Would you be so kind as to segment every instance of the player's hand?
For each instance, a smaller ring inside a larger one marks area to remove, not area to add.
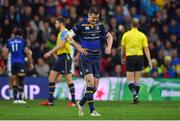
[[[105,50],[105,54],[108,54],[108,56],[111,52],[111,48],[107,47]]]
[[[87,49],[85,48],[80,47],[78,50],[81,54],[86,55],[88,55]]]
[[[32,64],[29,65],[29,70],[33,70],[34,69],[34,65]]]
[[[150,61],[149,64],[150,69],[152,69],[152,63]]]
[[[67,35],[66,33],[65,38],[67,41],[70,37],[70,35],[68,34]]]
[[[44,54],[44,58],[46,59],[50,57],[52,55],[50,54],[52,53],[48,52]]]

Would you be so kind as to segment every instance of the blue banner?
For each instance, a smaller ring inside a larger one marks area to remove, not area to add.
[[[48,97],[48,81],[47,77],[26,77],[24,83],[24,88],[25,98],[32,100],[35,99],[47,99]],[[0,99],[6,99],[6,100],[10,99],[9,96],[8,89],[9,91],[8,78],[9,77],[0,77]]]

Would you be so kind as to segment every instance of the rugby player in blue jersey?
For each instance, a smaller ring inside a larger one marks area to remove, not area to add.
[[[80,54],[80,72],[86,81],[87,87],[86,86],[86,91],[84,97],[78,102],[77,103],[79,111],[79,116],[84,116],[83,107],[87,100],[90,110],[91,116],[98,116],[102,115],[98,113],[97,112],[94,107],[94,103],[93,96],[94,93],[97,89],[99,81],[100,73],[100,68],[99,70],[101,54],[102,43],[106,38],[107,40],[107,46],[105,49],[105,54],[110,54],[111,52],[112,45],[113,41],[113,37],[112,36],[105,27],[103,23],[99,21],[100,11],[98,7],[94,6],[89,9],[88,16],[89,17],[85,19],[78,23],[73,29],[69,31],[68,35],[65,37],[70,38],[71,38],[75,36],[78,36],[80,40],[80,44],[82,48],[86,48],[88,55],[86,55]]]
[[[14,101],[13,103],[25,103],[27,102],[23,100],[22,95],[24,92],[24,84],[23,82],[26,74],[27,69],[25,59],[26,55],[28,59],[28,64],[30,69],[34,68],[33,67],[32,58],[32,54],[30,50],[26,47],[26,43],[24,39],[22,37],[23,33],[22,30],[18,29],[15,34],[16,36],[14,38],[10,38],[7,42],[7,48],[8,50],[11,54],[11,69],[13,80],[16,80],[13,83],[13,89]],[[19,93],[19,97],[18,95]]]

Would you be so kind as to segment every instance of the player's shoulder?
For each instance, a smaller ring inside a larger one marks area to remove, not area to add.
[[[103,26],[105,26],[105,24],[103,23],[104,22],[98,21],[96,25]]]
[[[130,34],[131,32],[131,30],[126,31],[123,35],[126,36]]]
[[[62,31],[58,33],[62,35],[60,36],[65,36],[63,35],[67,34],[68,30],[69,29],[65,29]]]
[[[80,25],[88,23],[88,19],[87,18],[83,18],[78,24]]]
[[[146,36],[144,33],[139,30],[138,29],[139,34],[143,37],[147,37]]]

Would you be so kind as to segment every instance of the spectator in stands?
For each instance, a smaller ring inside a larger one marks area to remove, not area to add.
[[[50,70],[49,64],[48,66],[45,62],[44,64],[44,60],[42,58],[38,58],[37,63],[35,66],[35,69],[39,77],[40,76],[48,76],[48,74]]]
[[[114,70],[111,74],[110,76],[121,77],[123,76],[122,73],[121,65],[119,64],[117,65],[115,65],[115,69]]]
[[[152,63],[152,68],[151,70],[148,66],[145,70],[145,71],[148,75],[149,73],[149,76],[155,78],[160,77],[160,75],[162,72],[161,68],[159,67],[158,66],[157,60],[153,58],[151,61]]]
[[[174,68],[171,66],[171,60],[172,60],[171,56],[165,56],[164,61],[164,65],[162,67],[162,72],[161,77],[164,78],[174,78],[175,76]]]
[[[173,49],[179,51],[180,40],[180,15],[179,0],[170,0],[166,1],[162,0],[62,0],[25,0],[27,1],[19,0],[14,1],[12,0],[3,0],[0,9],[0,22],[3,24],[0,24],[0,48],[5,45],[7,38],[11,37],[11,32],[19,28],[20,28],[24,31],[27,44],[32,50],[36,64],[39,57],[40,58],[44,52],[51,48],[55,44],[53,40],[57,37],[53,36],[56,32],[54,25],[57,16],[61,15],[67,17],[67,27],[72,28],[78,21],[82,20],[87,13],[88,8],[93,5],[98,5],[101,9],[101,20],[108,25],[106,27],[111,29],[111,33],[114,37],[114,42],[113,47],[117,52],[115,53],[119,54],[121,52],[117,50],[121,39],[124,32],[130,30],[130,22],[133,16],[134,17],[140,18],[140,25],[139,27],[141,31],[147,34],[150,42],[149,46],[151,51],[151,55],[158,61],[158,66],[164,65],[164,57],[167,55],[173,56]],[[102,74],[106,75],[110,75],[114,72],[115,68],[118,64],[112,55],[108,57],[104,57],[103,61],[101,62],[105,64],[107,60],[109,65],[113,65],[112,70],[102,64]],[[179,64],[175,66],[176,76],[177,78],[179,74]],[[48,65],[51,66],[51,62],[55,60],[53,59],[48,60]],[[123,74],[125,70],[124,65],[121,65]],[[172,61],[174,64],[174,57],[172,57]],[[107,43],[102,43],[103,47]],[[74,60],[78,62],[78,59]]]

